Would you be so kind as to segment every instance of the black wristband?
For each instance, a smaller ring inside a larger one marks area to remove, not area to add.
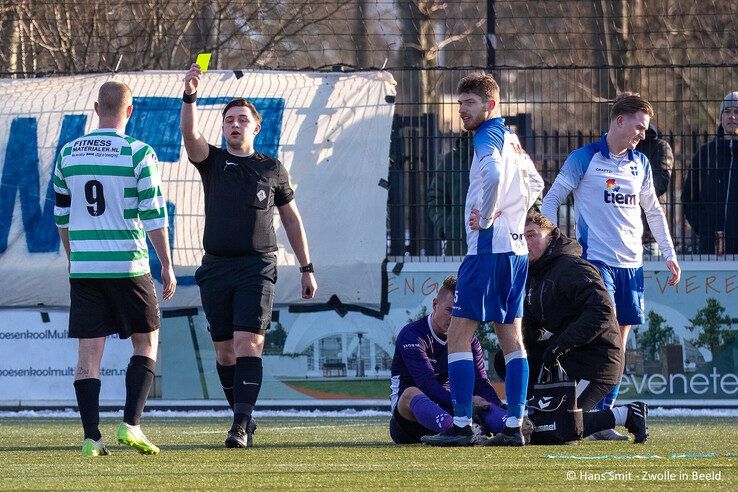
[[[299,269],[301,273],[314,273],[314,267],[312,263],[308,263],[306,266],[302,267]]]
[[[184,92],[183,93],[182,99],[184,103],[191,104],[195,102],[197,98],[197,93],[195,92],[191,94],[186,94],[188,93]]]

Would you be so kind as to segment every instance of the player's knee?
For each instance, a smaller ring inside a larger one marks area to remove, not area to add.
[[[264,342],[264,338],[265,331],[261,330],[260,332],[254,333],[246,331],[238,331],[234,332],[234,342],[235,356],[240,357],[244,356],[249,357],[260,357],[262,354]]]
[[[511,327],[509,330],[503,329],[495,329],[502,350],[505,355],[514,352],[519,351],[524,349],[522,338],[522,336],[518,331]]]
[[[152,332],[148,333],[134,333],[131,337],[133,348],[133,355],[148,357],[155,360],[156,358],[158,346],[158,332]]]
[[[409,387],[403,391],[398,400],[397,407],[398,405],[398,410],[402,416],[408,419],[411,419],[410,404],[413,398],[418,395],[423,395],[422,391],[415,387]]]
[[[232,366],[236,364],[236,358],[233,340],[229,340],[224,342],[215,342],[214,344],[216,355],[216,359],[219,364],[223,366]]]
[[[447,337],[449,346],[454,346],[458,344],[469,344],[478,323],[474,321],[461,318],[454,318],[447,333]]]
[[[415,387],[410,387],[403,391],[403,392],[400,396],[398,403],[403,409],[409,409],[410,403],[415,396],[423,394],[422,391]]]

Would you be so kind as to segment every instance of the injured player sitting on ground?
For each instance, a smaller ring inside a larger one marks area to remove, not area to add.
[[[423,436],[437,434],[452,425],[452,396],[449,390],[447,370],[448,366],[448,354],[446,349],[445,334],[449,324],[456,278],[450,275],[444,281],[434,301],[431,314],[405,326],[398,335],[392,367],[391,394],[392,416],[390,420],[390,436],[396,444],[420,443]],[[504,404],[499,399],[489,380],[484,365],[484,354],[478,339],[474,337],[471,343],[475,363],[474,418],[476,437],[472,443],[485,443],[484,437],[502,432],[507,415]],[[646,431],[645,414],[638,415],[637,408],[619,407],[612,410],[584,413],[584,435],[614,426],[616,422],[627,426],[637,436],[644,435]],[[523,435],[529,442],[533,427],[531,421],[526,418],[523,425]]]
[[[448,353],[446,343],[446,333],[449,327],[456,286],[456,276],[449,276],[443,282],[436,297],[433,301],[431,314],[407,325],[398,334],[392,367],[391,390],[392,416],[390,422],[390,435],[396,444],[420,443],[423,436],[437,434],[453,425],[452,410],[452,395],[449,389],[448,372]],[[478,339],[473,337],[471,343],[475,368],[474,406],[476,419],[484,423],[484,428],[497,432],[502,432],[506,411],[490,383],[485,369],[484,354]]]

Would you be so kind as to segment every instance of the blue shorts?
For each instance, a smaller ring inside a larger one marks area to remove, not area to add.
[[[527,255],[517,255],[511,252],[507,253],[468,255],[464,259],[459,270],[452,315],[482,322],[513,323],[514,319],[523,316],[523,302],[528,269]]]
[[[616,308],[616,315],[619,325],[638,325],[645,323],[644,282],[643,268],[624,268],[612,267],[596,260],[590,260],[592,264],[597,267],[601,274],[605,285]]]

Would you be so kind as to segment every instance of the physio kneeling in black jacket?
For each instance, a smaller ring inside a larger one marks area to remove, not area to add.
[[[576,241],[565,236],[543,214],[533,213],[526,219],[525,236],[529,251],[529,275],[527,280],[523,322],[523,336],[530,363],[530,388],[537,377],[542,363],[551,364],[558,360],[571,378],[580,382],[578,400],[579,407],[588,412],[621,379],[624,365],[624,355],[613,305],[598,270],[581,257],[582,249]]]
[[[529,274],[527,279],[523,321],[523,335],[530,366],[529,391],[530,396],[542,365],[552,366],[558,360],[570,378],[577,381],[577,406],[587,413],[621,380],[624,366],[624,354],[614,307],[597,268],[581,258],[582,249],[578,243],[560,232],[547,217],[533,212],[526,220],[525,236],[529,252]],[[634,442],[644,442],[648,435],[645,419],[646,405],[638,402],[585,416],[585,435],[624,424],[636,437]],[[504,380],[505,372],[504,360],[500,351],[495,358],[495,370]]]

